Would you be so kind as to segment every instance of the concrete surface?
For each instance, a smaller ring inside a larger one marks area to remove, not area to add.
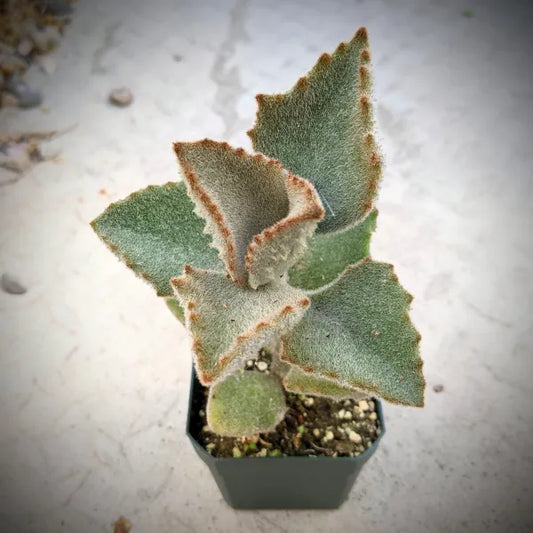
[[[524,532],[533,530],[531,429],[532,425],[533,317],[531,193],[533,106],[531,16],[526,3],[440,2],[271,1],[205,2],[80,0],[57,55],[57,71],[49,76],[32,67],[27,80],[44,91],[47,110],[0,110],[1,131],[75,128],[46,145],[61,152],[59,160],[40,163],[13,183],[0,186],[0,271],[15,274],[29,289],[25,295],[0,294],[0,532],[108,532],[121,514],[134,524],[133,532],[437,532]],[[189,342],[184,330],[147,286],[120,264],[97,239],[87,223],[110,203],[143,186],[179,178],[170,142],[210,137],[250,148],[245,132],[255,121],[255,92],[284,91],[312,66],[319,54],[350,38],[360,25],[368,26],[373,53],[378,129],[387,164],[378,204],[380,215],[372,249],[374,258],[394,263],[401,282],[415,296],[411,317],[423,335],[422,348],[428,385],[424,410],[385,405],[388,434],[359,479],[348,502],[336,512],[237,512],[227,507],[203,464],[197,459],[184,433],[190,366]],[[108,91],[123,84],[131,88],[135,99],[131,107],[117,110],[106,102]],[[14,176],[0,170],[3,182]]]

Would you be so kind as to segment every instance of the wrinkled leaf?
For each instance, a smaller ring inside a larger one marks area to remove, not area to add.
[[[263,231],[260,235],[256,235],[248,247],[248,251],[245,261],[247,270],[249,274],[249,284],[253,288],[278,279],[292,266],[305,250],[307,246],[307,238],[313,234],[319,221],[324,217],[324,211],[314,187],[308,181],[289,174],[286,178],[286,183],[289,202],[289,212],[287,216],[273,226]]]
[[[419,334],[409,320],[408,311],[411,297],[398,282],[391,265],[375,262],[367,258],[348,268],[338,279],[322,289],[309,294],[313,302],[302,320],[285,338],[285,349],[282,355],[283,360],[315,374],[337,381],[340,385],[353,387],[374,393],[390,401],[408,405],[423,406],[424,380],[421,370],[422,364],[418,351]]]
[[[157,186],[150,186],[131,195],[125,199],[112,204],[98,217],[91,224],[94,230],[115,255],[138,275],[153,285],[159,296],[172,296],[173,292],[169,282],[171,278],[180,274],[185,264],[191,264],[201,268],[223,270],[223,266],[214,250],[209,246],[210,238],[203,233],[204,222],[193,213],[194,206],[187,196],[184,182],[180,182]]]
[[[203,385],[211,384],[222,376],[242,366],[244,359],[255,357],[262,346],[271,346],[280,335],[290,330],[298,322],[309,305],[309,300],[302,291],[293,288],[283,282],[262,286],[255,290],[233,282],[225,274],[196,269],[186,266],[185,272],[181,277],[172,279],[172,283],[185,311],[187,327],[192,334],[197,374]]]
[[[206,139],[195,143],[175,143],[174,147],[185,176],[189,195],[195,201],[197,214],[206,220],[206,231],[213,236],[213,245],[219,250],[220,256],[233,280],[243,282],[247,280],[245,261],[248,246],[254,237],[287,216],[289,209],[289,202],[285,182],[286,172],[277,161],[270,160],[261,155],[250,156],[241,149],[234,149],[226,143],[219,143]]]
[[[208,424],[211,430],[220,436],[241,437],[248,437],[260,433],[272,432],[284,416],[286,411],[286,403],[283,388],[278,378],[255,371],[245,371],[235,375],[231,375],[220,381],[210,388],[206,412]]]
[[[342,232],[336,233],[319,233],[308,239],[308,246],[303,255],[289,271],[289,281],[291,285],[309,290],[316,289],[332,281],[343,272],[346,267],[370,255],[369,248],[370,237],[376,226],[377,210],[374,209],[361,223],[353,226]]]
[[[258,108],[256,123],[249,133],[254,149],[280,161],[289,170],[314,184],[326,209],[326,218],[318,225],[318,232],[336,231],[351,225],[364,217],[371,209],[381,172],[380,156],[372,133],[373,123],[371,100],[370,54],[366,29],[361,27],[350,42],[340,44],[333,55],[323,54],[308,75],[299,79],[297,83],[289,92],[282,94],[257,96]]]

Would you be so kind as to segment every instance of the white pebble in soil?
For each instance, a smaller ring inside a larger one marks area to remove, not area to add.
[[[362,438],[361,435],[354,431],[351,431],[349,434],[349,440],[355,443],[360,443],[362,442]]]
[[[314,399],[312,398],[306,398],[304,401],[304,405],[307,407],[311,407],[314,403]]]
[[[328,430],[325,435],[324,438],[325,441],[332,441],[334,439],[334,435],[333,432]]]
[[[368,411],[369,409],[369,405],[367,401],[365,400],[360,400],[358,404],[359,408],[363,411]]]
[[[260,372],[264,372],[268,369],[268,365],[267,363],[263,361],[260,361],[256,363],[256,367]]]
[[[246,363],[246,367],[249,369],[253,368],[255,363],[254,364],[254,360],[248,360]]]

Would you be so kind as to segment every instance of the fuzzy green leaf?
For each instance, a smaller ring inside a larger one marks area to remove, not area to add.
[[[342,386],[329,379],[312,374],[307,373],[293,365],[283,380],[284,387],[287,391],[300,394],[306,394],[330,398],[336,401],[347,399],[353,399],[358,400],[367,397],[368,393],[346,386]]]
[[[253,143],[254,149],[278,160],[289,170],[314,184],[326,209],[326,218],[318,225],[318,232],[336,231],[351,225],[364,217],[371,209],[381,172],[380,156],[372,133],[373,123],[371,104],[370,54],[366,29],[361,27],[350,42],[340,44],[333,55],[323,54],[308,75],[299,79],[296,85],[286,94],[257,95],[258,106],[257,119],[254,127],[249,133]]]
[[[195,201],[197,214],[206,220],[206,231],[213,236],[213,245],[217,248],[231,278],[241,284],[248,280],[253,288],[268,283],[281,275],[296,261],[306,245],[306,237],[313,233],[319,220],[325,215],[314,187],[306,181],[287,172],[278,161],[271,160],[259,154],[249,155],[241,149],[234,149],[226,143],[219,143],[206,139],[195,143],[175,143],[175,150],[184,173],[189,195]]]
[[[338,279],[322,289],[309,294],[313,303],[302,320],[285,339],[285,348],[282,359],[307,371],[337,381],[340,385],[353,387],[374,393],[390,401],[408,405],[423,406],[424,380],[421,370],[422,362],[419,356],[418,344],[420,336],[409,320],[408,311],[412,297],[400,286],[390,264],[374,262],[366,257],[356,265],[349,266]]]
[[[255,357],[262,347],[272,345],[279,336],[290,331],[303,315],[310,302],[303,292],[290,286],[284,282],[262,286],[255,290],[245,285],[237,284],[221,273],[201,270],[186,266],[185,272],[181,277],[172,279],[172,284],[186,311],[186,324],[193,337],[193,345],[197,374],[203,386],[211,384],[225,374],[231,373],[242,364],[245,359]]]
[[[94,230],[107,246],[138,275],[153,285],[159,296],[174,296],[169,279],[180,274],[185,264],[191,264],[200,268],[223,270],[223,266],[216,253],[210,246],[210,238],[203,233],[204,222],[193,213],[194,206],[187,196],[185,184],[180,182],[157,186],[150,186],[131,195],[125,199],[112,204],[98,217],[91,224]]]
[[[245,371],[236,375],[230,375],[210,388],[207,406],[207,419],[210,429],[218,435],[233,437],[248,437],[260,433],[272,432],[285,415],[286,409],[285,395],[279,379],[273,376],[254,371]]]
[[[289,281],[291,285],[309,290],[316,289],[332,281],[343,272],[348,265],[356,263],[363,258],[369,256],[369,244],[371,235],[376,226],[377,210],[374,209],[362,222],[351,227],[342,232],[316,234],[308,240],[308,246],[303,255],[289,271]]]

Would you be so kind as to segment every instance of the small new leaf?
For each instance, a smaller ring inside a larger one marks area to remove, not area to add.
[[[307,240],[315,231],[318,221],[324,217],[324,210],[314,187],[308,181],[288,173],[286,177],[286,183],[289,202],[289,214],[285,218],[255,237],[248,247],[248,251],[245,261],[249,276],[248,280],[251,287],[255,289],[259,286],[278,279],[295,263],[307,247]]]
[[[273,376],[254,371],[246,371],[225,378],[210,388],[206,412],[208,425],[212,431],[221,436],[236,437],[248,437],[260,433],[272,432],[285,415],[286,409],[285,395],[279,379]]]

